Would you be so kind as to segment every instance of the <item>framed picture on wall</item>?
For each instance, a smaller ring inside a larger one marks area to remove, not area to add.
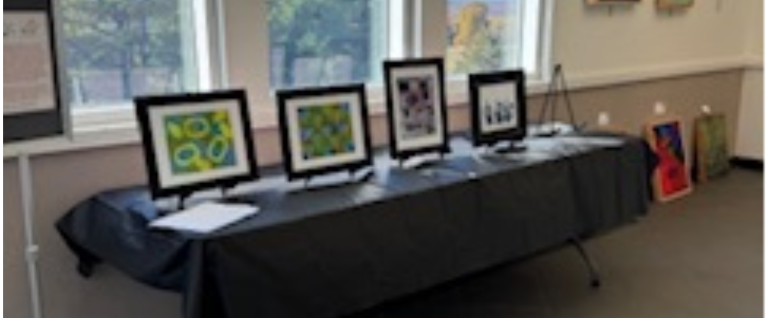
[[[590,5],[608,5],[627,4],[636,4],[641,2],[641,0],[586,0],[586,3]]]
[[[727,121],[724,114],[712,114],[698,117],[695,121],[695,158],[696,174],[698,182],[705,182],[709,180],[726,174],[731,169],[729,149],[727,139]]]
[[[253,181],[259,177],[251,130],[251,126],[246,95],[242,90],[201,94],[147,97],[143,97],[135,99],[137,116],[140,126],[145,153],[151,192],[155,198],[178,195],[187,196],[198,190],[233,187],[242,182]]]
[[[696,0],[656,0],[657,9],[666,10],[681,9],[688,8],[693,6]]]
[[[472,74],[469,79],[470,102],[472,138],[475,146],[487,145],[491,146],[504,141],[518,141],[526,137],[527,131],[527,115],[525,74],[522,70],[481,74]]]
[[[692,191],[692,184],[685,146],[683,140],[682,134],[684,130],[681,120],[673,117],[662,117],[653,120],[647,123],[645,128],[647,141],[657,157],[659,162],[653,176],[653,184],[655,191],[655,196],[658,201],[665,202],[673,200],[688,194]]]
[[[64,135],[68,129],[67,104],[62,102],[62,96],[60,91],[61,77],[56,43],[57,39],[55,24],[54,4],[52,0],[6,0],[4,4],[4,89],[3,102],[4,140],[6,144]]]
[[[388,114],[391,154],[394,159],[403,160],[413,156],[428,153],[445,153],[449,151],[448,138],[447,110],[444,79],[444,60],[438,59],[424,59],[401,61],[388,61],[384,62]]]
[[[368,111],[365,84],[358,85],[284,91],[278,93],[280,122],[285,169],[290,180],[300,179],[333,172],[346,171],[353,171],[373,165],[369,128]]]

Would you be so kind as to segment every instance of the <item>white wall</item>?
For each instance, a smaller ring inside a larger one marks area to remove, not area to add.
[[[747,159],[764,160],[764,67],[763,63],[764,49],[764,0],[750,0],[751,12],[747,24],[748,31],[745,38],[747,49],[747,54],[751,59],[756,60],[756,64],[747,70],[744,79],[743,94],[738,126],[738,136],[736,142],[736,155]]]
[[[613,8],[584,6],[583,1],[557,1],[556,24],[554,50],[554,60],[563,63],[572,76],[580,79],[613,76],[623,76],[629,73],[647,73],[653,70],[679,69],[694,66],[705,66],[740,60],[745,52],[744,36],[745,32],[744,23],[750,12],[744,1],[698,0],[693,8],[679,12],[659,11],[653,8],[655,0],[644,0],[641,4],[630,6],[617,6]],[[723,1],[722,7],[718,8],[719,1]]]
[[[613,82],[618,79],[624,80],[665,75],[677,75],[709,69],[723,69],[743,66],[747,49],[746,36],[746,21],[753,12],[747,2],[757,2],[762,0],[731,1],[727,0],[698,0],[694,7],[679,12],[659,11],[654,8],[655,0],[643,0],[640,4],[632,5],[589,7],[581,0],[553,0],[556,4],[556,11],[554,16],[553,61],[564,65],[571,80],[579,85],[583,82]],[[440,29],[444,24],[435,22],[445,18],[445,8],[441,1],[424,0],[425,16],[423,25],[434,30]],[[432,36],[423,50],[431,54],[444,51],[445,37]]]

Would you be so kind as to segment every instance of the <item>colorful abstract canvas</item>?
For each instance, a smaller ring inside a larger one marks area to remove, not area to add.
[[[369,139],[368,110],[366,99],[366,87],[362,84],[353,85],[280,91],[277,93],[279,104],[279,114],[284,165],[289,180],[310,179],[317,176],[345,171],[351,173],[372,165],[371,143]]]
[[[727,141],[726,117],[723,115],[706,115],[696,119],[695,124],[695,145],[697,178],[699,182],[704,182],[727,173],[730,169],[730,158]]]
[[[141,131],[150,188],[154,198],[177,196],[186,197],[197,191],[218,188],[231,188],[240,183],[253,181],[259,178],[245,91],[239,90],[189,94],[139,97],[135,99],[136,113]]]
[[[235,166],[236,162],[232,127],[231,120],[227,111],[215,111],[191,114],[171,115],[164,118],[165,131],[168,144],[168,155],[170,159],[172,173],[177,176],[211,171]]]
[[[357,150],[353,132],[353,126],[351,110],[351,106],[347,103],[325,105],[303,107],[298,109],[299,128],[301,137],[302,153],[305,160],[310,160],[333,157],[353,153]]]
[[[648,130],[648,138],[651,146],[658,158],[658,164],[655,174],[655,186],[658,201],[668,201],[689,193],[691,190],[691,181],[688,168],[685,150],[682,137],[682,126],[680,121],[671,119],[673,120],[663,120],[649,125]]]

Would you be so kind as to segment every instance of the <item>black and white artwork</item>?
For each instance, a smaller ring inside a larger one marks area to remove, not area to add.
[[[518,109],[519,107],[517,93],[518,88],[515,83],[503,83],[482,87],[480,96],[483,114],[481,118],[481,128],[484,133],[490,133],[502,131],[518,127]]]
[[[479,74],[471,74],[469,82],[469,89],[471,97],[471,107],[470,107],[472,122],[473,141],[475,146],[490,145],[505,141],[517,141],[523,139],[527,133],[527,121],[525,73],[521,70]]]

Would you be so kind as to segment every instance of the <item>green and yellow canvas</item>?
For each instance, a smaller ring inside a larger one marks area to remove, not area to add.
[[[206,172],[236,166],[236,158],[234,145],[233,130],[229,113],[225,110],[199,113],[165,116],[164,124],[172,173],[177,176]]]
[[[351,112],[351,106],[346,103],[338,103],[340,104],[316,105],[298,108],[299,130],[302,148],[301,152],[304,160],[311,160],[336,157],[342,155],[353,153],[356,151],[356,147],[353,129],[353,118]]]
[[[696,156],[696,161],[698,180],[702,182],[724,174],[730,170],[730,157],[727,142],[726,119],[724,115],[709,115],[697,118],[695,124]]]

